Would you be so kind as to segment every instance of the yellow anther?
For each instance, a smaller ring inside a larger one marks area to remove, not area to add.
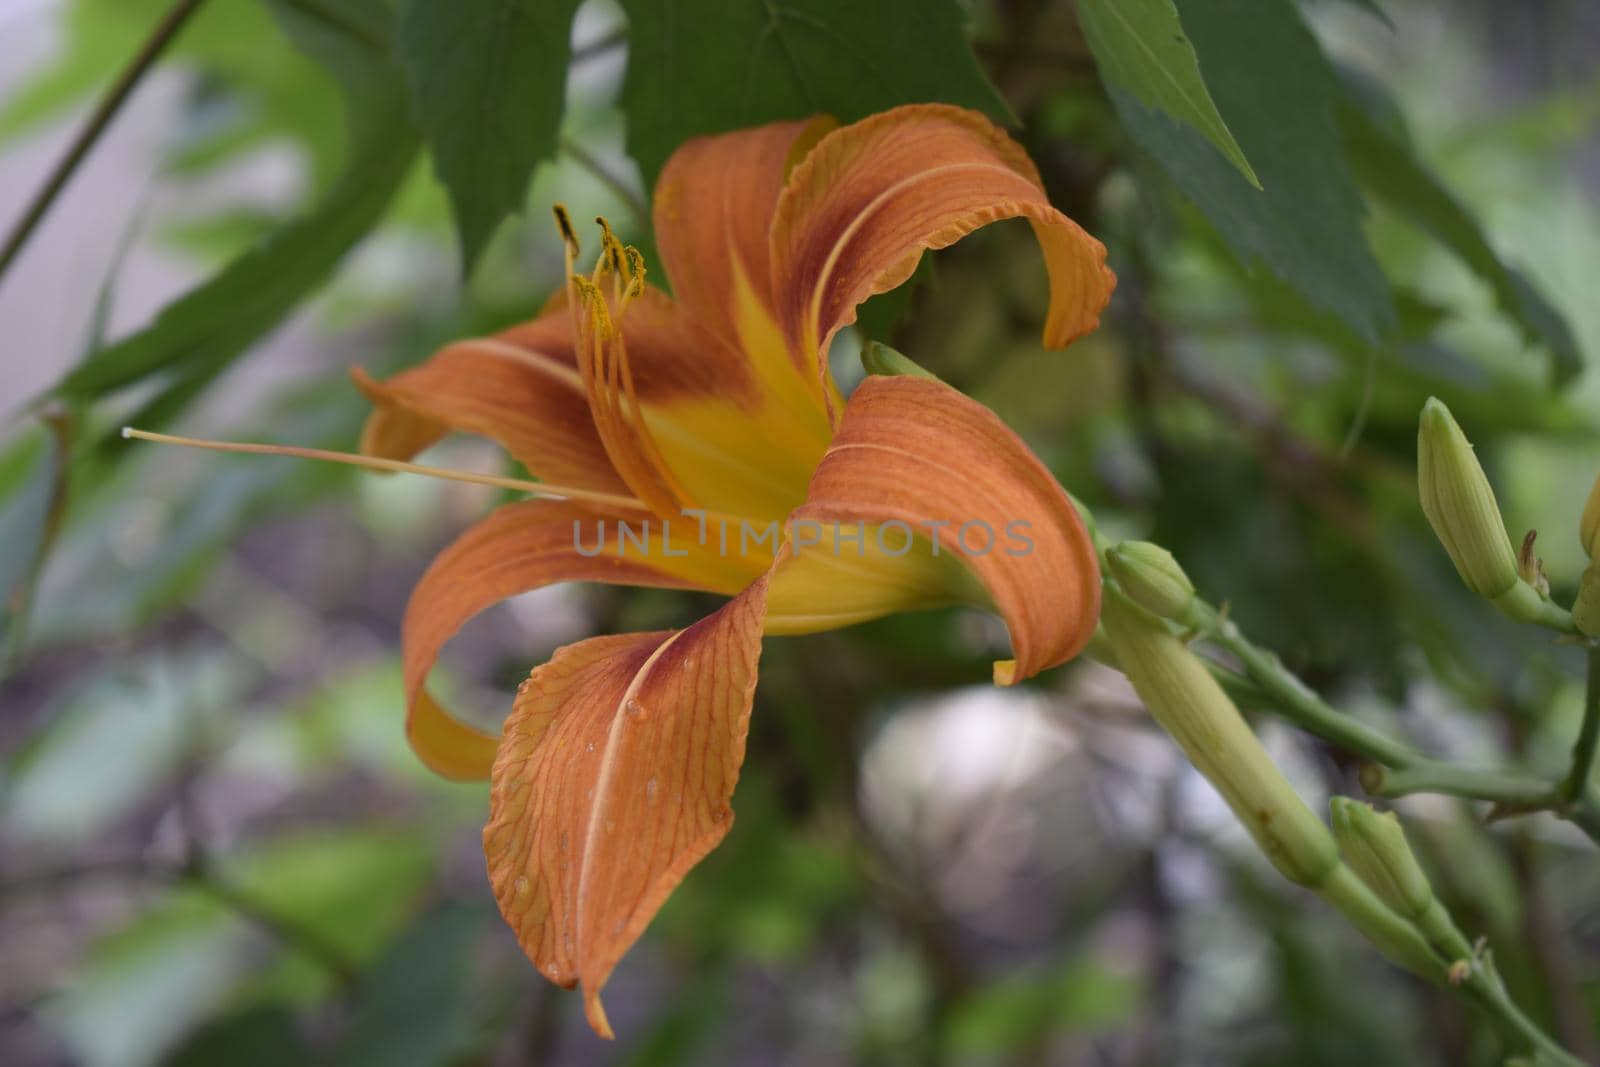
[[[642,294],[644,286],[644,280],[642,274],[635,274],[628,282],[621,299],[618,313],[619,318],[630,303]]]
[[[614,333],[607,303],[597,284],[593,280],[575,274],[571,279],[579,294],[589,317],[589,325],[599,339],[609,339]]]
[[[604,245],[620,244],[605,217],[597,215],[594,220],[597,225],[602,229],[602,241]]]
[[[569,256],[574,258],[579,254],[581,246],[565,204],[557,203],[553,205],[552,212]]]
[[[603,216],[596,216],[595,222],[601,227],[601,251],[594,270],[593,277],[597,281],[609,271],[616,279],[613,296],[619,298],[623,286],[628,279],[627,267],[621,244]]]
[[[628,245],[623,249],[628,265],[628,272],[630,280],[638,283],[641,287],[647,272],[643,255],[636,246]]]

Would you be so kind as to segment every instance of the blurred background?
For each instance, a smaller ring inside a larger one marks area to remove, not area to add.
[[[7,599],[0,724],[0,1062],[19,1065],[447,1064],[1484,1064],[1501,1062],[1499,1039],[1458,1001],[1392,970],[1315,900],[1279,879],[1113,671],[1081,661],[1008,692],[984,684],[1006,637],[995,620],[957,612],[904,617],[815,638],[768,640],[732,835],[683,885],[607,987],[615,1044],[590,1034],[578,999],[540,980],[493,909],[479,845],[487,789],[433,779],[402,739],[397,627],[409,590],[433,554],[498,500],[489,489],[121,443],[105,433],[162,398],[150,385],[96,409],[92,428],[40,398],[90,351],[129,332],[295,212],[337,173],[343,143],[338,86],[298,51],[257,0],[212,0],[140,87],[0,285],[0,591]],[[1211,225],[1121,131],[1068,4],[983,0],[970,5],[978,57],[1015,111],[1056,203],[1107,243],[1121,284],[1104,328],[1063,356],[1039,349],[1044,277],[1027,227],[998,225],[931,259],[906,292],[869,307],[862,331],[885,339],[1002,414],[1116,536],[1152,537],[1174,550],[1202,591],[1343,708],[1460,762],[1560,766],[1580,713],[1579,656],[1503,620],[1464,591],[1423,523],[1414,488],[1415,416],[1427,395],[1446,398],[1489,466],[1512,530],[1534,529],[1553,585],[1569,596],[1580,568],[1576,518],[1600,463],[1600,300],[1600,9],[1587,1],[1319,3],[1302,8],[1330,56],[1388,87],[1424,159],[1569,326],[1589,365],[1562,391],[1477,274],[1406,214],[1372,200],[1364,230],[1393,289],[1398,325],[1376,346],[1307,305],[1268,271],[1241,267]],[[384,218],[305,305],[190,396],[174,426],[196,435],[353,449],[365,409],[347,368],[386,372],[415,363],[445,341],[531,316],[560,282],[563,260],[546,209],[556,199],[644,240],[646,194],[616,104],[627,48],[619,7],[591,0],[579,9],[559,158],[537,170],[525,214],[502,227],[463,283],[446,198],[424,161],[413,162]],[[1488,824],[1465,803],[1423,797],[1400,804],[1449,904],[1470,934],[1487,934],[1519,1001],[1582,1057],[1600,1056],[1600,869],[1589,841],[1549,816]],[[0,0],[0,226],[7,226],[166,6],[149,0]],[[560,645],[599,632],[685,624],[706,608],[690,595],[558,586],[521,598],[474,621],[442,661],[447,691],[492,728],[519,679]],[[1266,720],[1261,733],[1313,807],[1359,790],[1350,758]],[[444,466],[492,469],[494,448],[456,437],[426,458]],[[855,331],[833,353],[842,382],[858,379]]]

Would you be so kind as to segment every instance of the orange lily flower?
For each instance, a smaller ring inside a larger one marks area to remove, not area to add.
[[[1099,618],[1096,555],[1068,497],[1029,449],[987,409],[939,382],[907,377],[870,377],[844,402],[827,369],[828,344],[866,298],[904,283],[922,255],[997,219],[1026,217],[1042,245],[1052,294],[1043,340],[1056,348],[1093,329],[1114,285],[1102,245],[1049,205],[1036,170],[1021,148],[978,113],[929,104],[900,108],[842,128],[827,119],[777,124],[688,142],[668,162],[654,194],[654,227],[674,298],[645,283],[641,259],[604,230],[599,264],[590,278],[572,272],[578,241],[558,208],[569,251],[568,291],[540,317],[496,336],[451,344],[422,365],[381,382],[357,375],[376,407],[362,436],[366,454],[402,461],[456,429],[487,435],[552,486],[544,498],[503,505],[440,554],[413,592],[403,630],[409,739],[425,763],[450,778],[491,778],[491,813],[483,836],[490,878],[502,912],[540,972],[567,988],[581,982],[590,1025],[612,1035],[598,995],[616,965],[684,875],[729,832],[763,635],[820,631],[892,613],[963,602],[994,609],[1007,623],[1015,658],[995,664],[995,681],[1008,685],[1075,656]],[[466,620],[500,600],[543,585],[574,580],[705,590],[733,599],[685,630],[596,637],[562,648],[523,683],[498,739],[449,716],[424,687],[439,650]]]

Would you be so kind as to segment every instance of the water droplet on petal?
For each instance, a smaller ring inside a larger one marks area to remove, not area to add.
[[[647,801],[653,802],[658,789],[658,780],[654,777],[650,777],[645,784],[645,794]]]
[[[589,742],[586,747],[586,751],[592,753],[596,750],[596,746],[594,742]]]
[[[525,876],[518,876],[513,883],[513,888],[516,895],[525,895],[529,889],[529,879]]]
[[[552,979],[559,979],[561,973],[560,968],[557,964],[553,963],[547,968],[547,972]]]
[[[605,822],[604,827],[607,832],[613,832],[615,829],[615,821],[611,819],[607,819]]]
[[[630,698],[624,703],[624,710],[627,715],[632,716],[636,716],[642,713],[643,709],[641,704],[636,699]]]

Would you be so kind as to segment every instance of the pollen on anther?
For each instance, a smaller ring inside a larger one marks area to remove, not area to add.
[[[581,246],[571,221],[570,216],[564,204],[558,203],[553,205],[552,210],[557,225],[563,240],[574,256],[578,255]]]

